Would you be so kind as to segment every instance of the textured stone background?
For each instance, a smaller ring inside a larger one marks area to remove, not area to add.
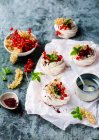
[[[33,28],[34,33],[38,38],[40,42],[42,47],[38,50],[35,51],[35,54],[32,54],[31,56],[36,63],[43,49],[45,44],[50,41],[51,41],[52,38],[55,38],[53,26],[53,20],[58,17],[62,17],[61,16],[73,18],[79,26],[79,30],[78,35],[73,39],[82,40],[91,40],[97,43],[99,43],[99,0],[0,0],[0,66],[8,66],[13,70],[13,74],[16,67],[23,67],[26,58],[24,59],[21,58],[16,65],[12,66],[12,65],[9,61],[9,55],[5,50],[3,46],[3,42],[4,38],[9,32],[9,28],[12,26],[15,28],[22,29],[26,29],[29,27]],[[81,125],[72,125],[67,128],[65,132],[57,128],[50,123],[35,115],[27,115],[26,112],[21,117],[20,114],[20,109],[15,112],[8,111],[1,107],[0,110],[0,140],[99,140],[99,128],[95,129]],[[23,110],[24,108],[25,99],[27,84],[25,77],[21,87],[13,91],[18,95],[22,105]],[[0,94],[4,93],[4,92],[8,91],[7,86],[8,83],[12,81],[13,77],[14,76],[9,76],[8,81],[3,83],[0,77]]]

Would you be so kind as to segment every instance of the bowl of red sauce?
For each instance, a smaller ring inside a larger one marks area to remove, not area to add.
[[[15,93],[11,92],[7,92],[3,94],[0,96],[0,103],[4,108],[12,110],[17,108],[19,104],[19,100],[17,95]]]

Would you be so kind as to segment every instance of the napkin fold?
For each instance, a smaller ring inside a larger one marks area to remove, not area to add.
[[[64,72],[57,76],[51,76],[45,75],[41,77],[41,82],[35,81],[30,81],[27,91],[26,97],[25,108],[27,112],[27,114],[35,114],[39,115],[46,120],[50,122],[59,128],[63,130],[64,130],[71,124],[75,124],[79,123],[96,128],[97,127],[99,127],[99,101],[98,99],[92,102],[86,102],[82,101],[76,96],[75,91],[75,82],[77,77],[78,77],[73,70],[69,67],[70,68],[67,68]],[[70,92],[71,99],[70,99],[69,103],[59,108],[53,108],[47,105],[42,101],[41,96],[41,92],[44,85],[48,83],[57,77],[61,79],[61,80],[68,89]],[[93,42],[89,41],[77,41],[69,39],[68,40],[62,39],[53,39],[52,41],[45,46],[45,50],[48,54],[48,52],[56,51],[63,56],[64,60],[68,66],[70,66],[71,62],[70,53],[71,50],[74,45],[80,43],[80,44],[83,43],[93,44]],[[96,125],[92,125],[85,119],[84,119],[81,121],[78,120],[73,118],[71,114],[72,109],[77,106],[84,107],[92,112],[95,116],[97,120],[97,124]],[[81,67],[77,66],[77,68],[79,72],[79,74],[86,73],[92,73],[98,76],[99,78],[99,45],[96,45],[97,53],[97,58],[95,62],[90,66],[86,67]],[[40,67],[40,58],[36,67],[35,71],[39,71],[43,72]],[[57,110],[61,111],[60,112],[59,114]]]

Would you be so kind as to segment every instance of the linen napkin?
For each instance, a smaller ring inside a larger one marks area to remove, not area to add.
[[[82,101],[76,96],[75,91],[75,84],[76,78],[79,76],[69,67],[67,68],[66,68],[64,72],[57,76],[51,76],[45,75],[41,77],[41,82],[35,81],[30,81],[27,91],[26,97],[25,108],[27,112],[27,114],[35,114],[39,115],[46,120],[50,122],[59,128],[63,130],[64,130],[71,124],[75,124],[80,123],[94,128],[99,127],[99,107],[98,103],[99,101],[98,99],[94,101],[90,102],[86,102]],[[59,108],[53,108],[47,105],[42,101],[41,97],[41,93],[43,86],[56,78],[59,78],[70,92],[70,96],[71,96],[69,103]],[[45,50],[48,54],[48,52],[56,51],[63,56],[65,63],[69,66],[71,65],[71,61],[70,52],[72,48],[75,44],[80,44],[84,43],[87,44],[95,45],[93,42],[85,41],[77,41],[69,39],[68,40],[62,39],[53,39],[52,41],[45,46]],[[76,106],[84,107],[90,111],[95,115],[97,122],[97,124],[96,125],[92,125],[85,119],[84,119],[81,121],[76,119],[72,117],[71,112]],[[79,74],[86,73],[92,73],[98,76],[99,78],[99,45],[96,45],[97,55],[97,59],[96,60],[92,65],[85,67],[76,66],[79,72]],[[38,71],[43,72],[40,67],[40,58],[36,67],[35,72]],[[61,111],[60,112],[59,114],[57,110]]]

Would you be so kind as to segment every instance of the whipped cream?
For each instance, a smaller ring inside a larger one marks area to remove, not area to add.
[[[95,61],[96,57],[96,52],[94,50],[94,55],[91,56],[87,58],[78,60],[75,58],[73,58],[74,63],[80,66],[86,66],[90,65]]]
[[[65,29],[60,30],[60,26],[62,25],[58,25],[56,24],[54,25],[55,31],[58,31],[62,34],[58,35],[59,37],[67,39],[75,36],[78,29],[75,23],[73,22],[75,26],[73,27],[71,28],[73,29],[69,29],[63,30]]]
[[[48,63],[44,64],[44,60],[45,62],[44,58],[41,58],[41,64],[40,62],[41,66],[40,64],[41,68],[45,74],[50,75],[54,75],[52,76],[60,74],[65,68],[66,65],[63,59],[61,61]]]
[[[70,99],[70,95],[68,93],[68,96],[63,98],[65,99],[63,100],[52,97],[49,93],[45,92],[47,91],[43,89],[41,95],[42,100],[47,104],[53,106],[61,106],[67,104],[67,103]],[[67,95],[67,92],[66,93]]]

